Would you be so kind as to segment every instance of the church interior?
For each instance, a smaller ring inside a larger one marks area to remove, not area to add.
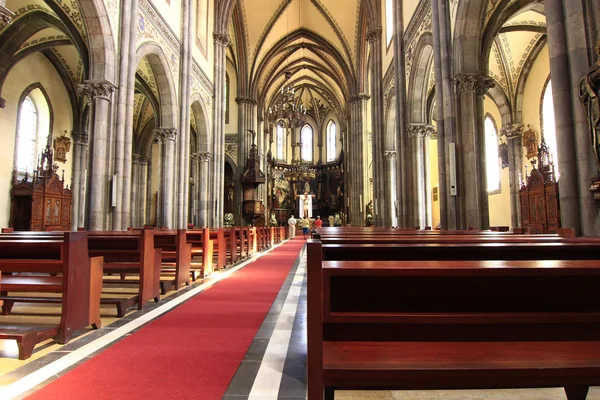
[[[181,291],[197,294],[259,262],[294,247],[291,262],[263,314],[270,316],[294,292],[292,342],[306,313],[306,248],[288,226],[291,217],[311,227],[318,217],[325,229],[334,227],[436,231],[503,232],[528,235],[559,235],[566,231],[593,244],[600,233],[600,2],[589,0],[0,0],[0,140],[8,146],[0,148],[0,228],[16,242],[24,232],[39,232],[41,240],[56,240],[58,233],[76,243],[80,233],[89,241],[92,275],[94,254],[104,256],[104,275],[126,282],[117,293],[138,294],[127,280],[137,275],[144,302],[157,296],[142,293],[143,274],[109,269],[124,260],[109,251],[125,249],[130,240],[167,240],[168,232],[188,231],[192,251],[185,280],[161,288],[161,301],[114,314],[114,305],[101,307],[102,329],[116,330],[138,319],[133,331],[152,320],[155,308],[177,307]],[[432,399],[563,399],[565,393],[556,389],[477,391],[399,392],[336,391],[335,398]],[[46,341],[36,347],[30,360],[18,360],[20,348],[8,340],[0,340],[0,394],[59,357],[62,345]],[[281,388],[263,395],[259,384],[272,378],[255,371],[253,391],[235,392],[235,382],[244,380],[241,364],[222,399],[303,399],[307,376],[300,374],[301,389],[283,383],[290,366],[285,362]],[[57,312],[54,304],[16,304],[14,314]],[[76,348],[103,335],[89,328],[73,339]],[[42,381],[4,398],[35,398]],[[2,283],[12,269],[0,257],[0,300],[8,295]],[[0,237],[0,251],[11,255],[11,247]],[[591,387],[587,399],[600,399],[598,387]],[[167,261],[179,269],[178,256]],[[203,265],[195,276],[194,263]]]

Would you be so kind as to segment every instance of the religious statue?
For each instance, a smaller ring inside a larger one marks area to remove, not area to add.
[[[305,192],[303,202],[303,216],[304,218],[308,218],[309,216],[309,197],[308,193]]]
[[[308,181],[307,180],[304,184],[304,191],[305,195],[306,193],[310,193],[311,191],[311,189]]]
[[[596,164],[599,175],[592,179],[592,183],[589,189],[593,194],[595,200],[600,200],[600,98],[600,58],[592,69],[582,80],[580,84],[580,99],[588,119],[589,129],[591,137],[592,147],[595,157]],[[600,40],[596,45],[596,51],[600,56]]]

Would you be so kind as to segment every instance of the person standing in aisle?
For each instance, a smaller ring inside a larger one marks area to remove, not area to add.
[[[293,214],[288,220],[289,231],[289,235],[287,235],[291,238],[294,238],[295,236],[296,228],[296,224],[297,222]]]

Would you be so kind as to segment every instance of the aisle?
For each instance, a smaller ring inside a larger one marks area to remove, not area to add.
[[[91,397],[102,399],[188,399],[192,398],[221,399],[229,383],[304,244],[304,240],[293,240],[282,245],[220,282],[169,312],[33,394],[27,399],[87,399]]]

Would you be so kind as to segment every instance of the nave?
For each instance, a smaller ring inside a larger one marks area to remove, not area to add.
[[[207,397],[201,385],[194,385],[194,397],[182,396],[174,391],[172,396],[150,397],[145,398],[181,399],[185,398],[239,400],[298,400],[306,398],[306,249],[304,245],[299,252],[290,257],[293,264],[264,319],[257,330],[230,383],[225,385],[223,397]],[[33,399],[58,398],[41,396],[44,392],[38,390],[53,381],[58,381],[69,371],[96,356],[128,336],[134,336],[153,320],[164,313],[175,313],[179,304],[190,300],[192,296],[201,297],[204,290],[223,279],[242,271],[256,260],[244,262],[224,272],[218,272],[203,282],[181,290],[168,296],[165,304],[150,304],[142,311],[136,311],[117,321],[107,320],[103,328],[76,339],[66,346],[50,345],[37,349],[32,358],[24,365],[12,371],[9,358],[1,358],[0,369],[3,374],[0,378],[0,399],[21,399],[33,394]],[[501,400],[561,400],[565,398],[561,388],[543,389],[420,391],[336,391],[334,399],[355,400],[382,399],[387,400],[431,400],[435,399],[458,400],[490,399]],[[89,398],[88,386],[78,385],[60,394],[60,399]],[[587,398],[591,400],[600,400],[600,388],[591,388]],[[163,359],[160,365],[168,367],[173,360]],[[203,376],[203,372],[193,372],[193,376]],[[104,398],[97,391],[94,398]],[[50,377],[42,382],[40,376]],[[303,241],[299,236],[293,241]],[[289,241],[281,246],[291,245]],[[122,395],[122,399],[131,399]],[[4,352],[11,350],[5,347]],[[133,358],[131,364],[136,364]],[[135,386],[135,381],[129,384]]]

